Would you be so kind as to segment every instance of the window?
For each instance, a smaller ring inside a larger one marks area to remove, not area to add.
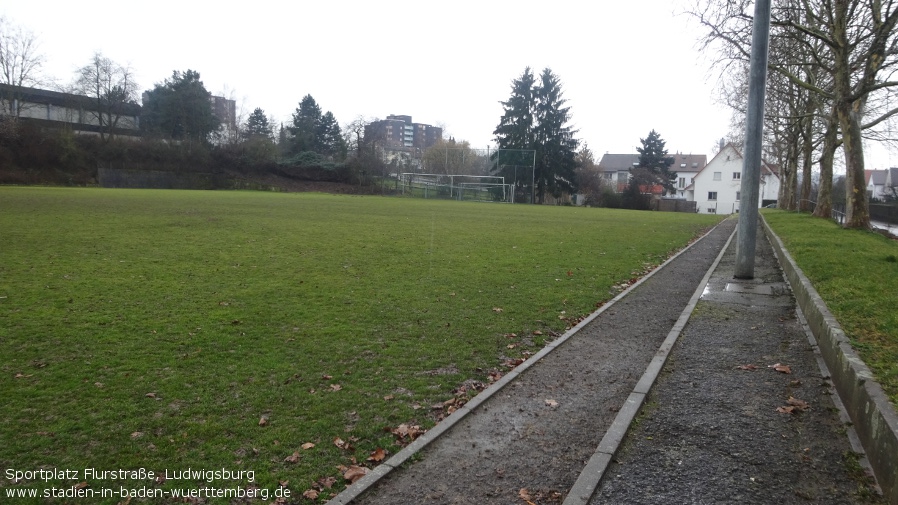
[[[679,180],[678,187],[681,188],[685,187],[685,177],[680,177]]]
[[[711,201],[716,201],[717,199],[717,192],[709,192],[708,195],[708,200]]]
[[[739,201],[740,200],[740,196],[741,192],[739,191],[737,191],[736,194],[736,201]]]
[[[714,172],[713,175],[713,179],[714,181],[718,181],[722,180],[722,173],[720,172]]]
[[[680,168],[686,168],[687,164],[685,163],[681,163],[680,166]]]
[[[716,214],[716,208],[708,208],[708,213],[711,214]]]
[[[741,178],[741,172],[733,172],[733,180],[740,180]]]

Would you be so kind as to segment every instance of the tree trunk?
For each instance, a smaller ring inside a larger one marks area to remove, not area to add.
[[[863,149],[858,109],[860,105],[857,101],[853,104],[844,101],[838,105],[839,121],[843,135],[843,149],[845,154],[846,170],[846,211],[844,227],[849,228],[871,229],[869,210],[866,193]]]
[[[797,148],[793,142],[788,142],[786,159],[784,164],[785,178],[783,182],[784,190],[784,195],[782,208],[792,211],[797,210],[797,196],[798,192],[797,175]]]
[[[827,126],[824,135],[824,142],[821,155],[820,166],[820,184],[814,216],[824,218],[830,218],[832,215],[832,198],[833,166],[835,154],[838,144],[838,127],[836,122],[835,111],[827,119]]]
[[[811,194],[812,181],[813,147],[812,130],[813,126],[811,118],[806,117],[803,119],[804,125],[802,136],[801,156],[802,162],[802,174],[800,198],[798,207],[801,212],[810,212],[812,207]]]

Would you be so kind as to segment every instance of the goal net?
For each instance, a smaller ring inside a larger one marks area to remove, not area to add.
[[[505,183],[505,178],[500,176],[454,175],[418,173],[402,173],[399,178],[402,194],[412,196],[427,198],[453,199],[463,201],[509,202],[511,198],[512,185]]]

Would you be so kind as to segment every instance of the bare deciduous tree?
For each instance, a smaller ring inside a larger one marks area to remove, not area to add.
[[[0,83],[7,85],[4,89],[0,89],[0,113],[18,118],[21,112],[19,105],[22,95],[21,87],[33,87],[40,84],[42,80],[40,72],[45,59],[39,51],[39,42],[37,36],[29,30],[14,23],[4,16],[0,16]]]
[[[126,111],[127,106],[136,104],[138,87],[130,67],[121,65],[104,56],[100,53],[95,53],[89,64],[78,70],[74,87],[77,92],[90,98],[91,106],[84,111],[95,119],[102,139],[107,141],[114,137],[116,129],[123,125],[123,121],[127,121],[126,117],[131,116]],[[137,128],[135,124],[127,127]]]

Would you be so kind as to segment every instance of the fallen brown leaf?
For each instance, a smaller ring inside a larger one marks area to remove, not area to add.
[[[358,480],[366,475],[370,471],[366,468],[355,465],[352,465],[344,472],[343,477],[351,483],[354,483]]]
[[[553,408],[557,407],[559,405],[557,401],[553,399],[546,399],[545,402],[546,405]]]
[[[268,425],[268,417],[266,416],[262,416],[259,421],[257,425],[265,427],[264,426]]]
[[[342,386],[338,384],[331,384],[330,387],[331,390],[335,392],[338,391],[342,390]]]
[[[286,457],[284,461],[290,463],[295,463],[299,461],[300,457],[299,451],[295,451],[291,456]]]
[[[805,411],[811,408],[807,402],[790,396],[786,403],[789,405],[795,407],[800,410]]]
[[[769,365],[768,368],[773,368],[775,371],[787,374],[791,374],[791,370],[789,366],[778,363],[777,363],[773,365]]]
[[[367,461],[379,462],[384,460],[387,454],[385,450],[381,448],[379,448],[374,451],[371,454],[367,459]]]
[[[319,495],[319,492],[313,489],[308,489],[310,490],[306,490],[303,494],[303,497],[313,500],[317,499]]]
[[[752,364],[747,364],[749,365],[743,365],[737,366],[737,369],[743,370],[747,370],[752,371],[757,369],[758,367],[757,366]]]
[[[310,442],[309,442],[302,444],[301,447],[303,450],[307,450],[315,447],[315,444]]]
[[[503,312],[503,309],[498,307],[494,307],[492,310],[496,313],[500,313]]]
[[[327,476],[329,477],[324,477],[319,479],[316,483],[323,489],[331,489],[336,482],[336,478],[331,476]]]

